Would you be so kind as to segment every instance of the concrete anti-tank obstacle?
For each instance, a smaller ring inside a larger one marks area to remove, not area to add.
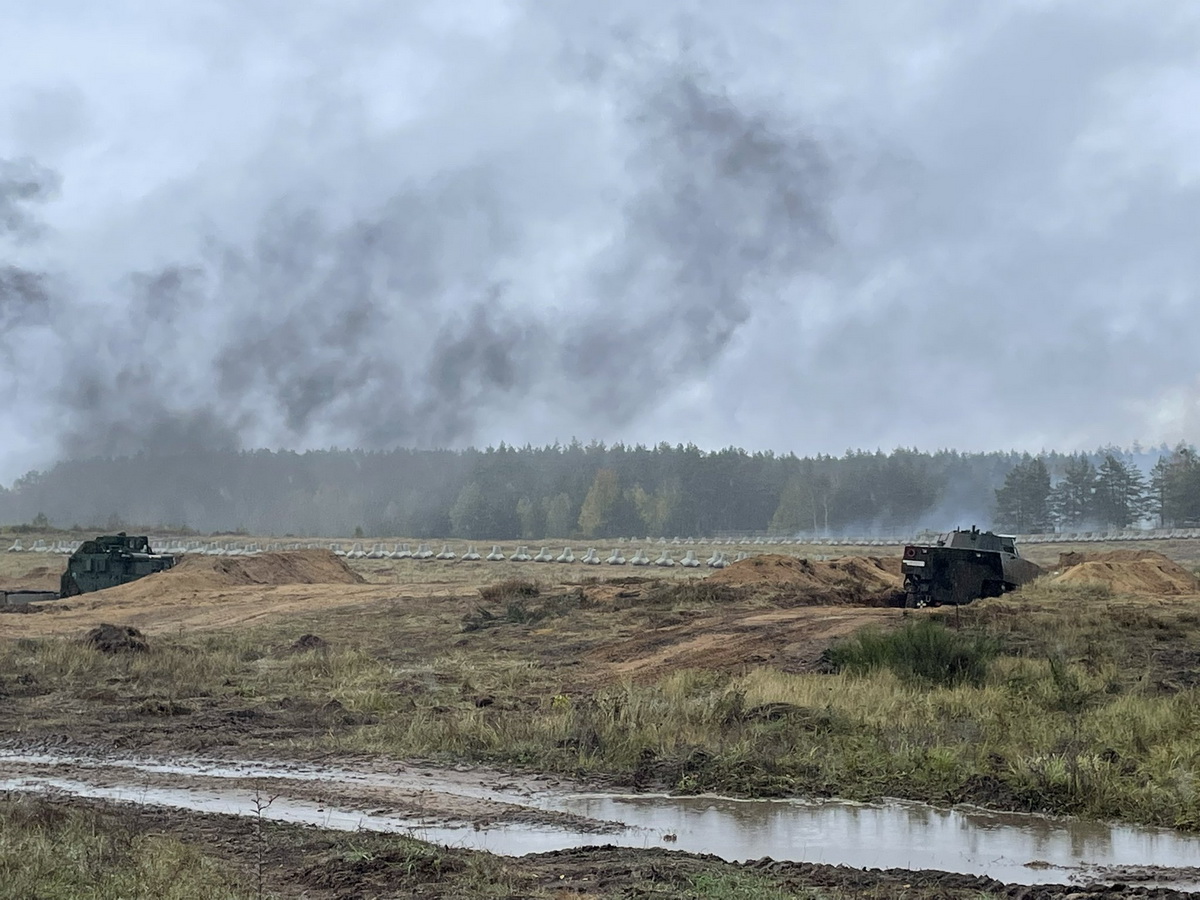
[[[505,556],[501,551],[499,545],[493,545],[490,553],[484,558],[488,561],[501,561],[505,560]]]
[[[709,567],[715,569],[724,569],[728,564],[724,552],[718,552],[708,563]]]
[[[680,562],[681,567],[693,568],[700,567],[701,563],[696,557],[694,550],[687,550],[684,557]]]
[[[537,555],[532,558],[532,561],[537,562],[551,562],[555,558],[549,552],[547,547],[543,546]]]
[[[626,561],[625,557],[620,554],[618,549],[614,548],[613,553],[604,561],[609,565],[624,565]]]
[[[30,552],[46,553],[48,549],[43,540],[39,539],[38,538],[30,549]]]
[[[19,538],[14,541],[13,545],[9,547],[7,552],[24,552],[24,548]]]
[[[482,558],[473,545],[469,545],[466,553],[463,554],[462,559],[469,561],[477,561]]]
[[[427,543],[420,543],[417,551],[413,552],[413,558],[419,560],[429,560],[434,558],[434,554]]]
[[[451,550],[447,544],[443,544],[442,550],[434,557],[439,560],[452,560],[456,559],[456,554]]]
[[[520,562],[527,562],[532,560],[532,558],[528,551],[527,545],[519,545],[516,551],[510,558],[511,561]]]
[[[588,565],[600,565],[602,561],[599,557],[595,548],[589,548],[584,557],[579,561],[583,564]]]
[[[739,562],[749,558],[749,554],[744,551],[739,551],[734,561]]]
[[[647,555],[639,548],[629,560],[629,564],[633,566],[646,566],[650,564],[650,561]]]
[[[383,559],[387,555],[383,549],[382,543],[375,543],[370,551],[367,553],[366,558],[373,559]]]
[[[576,561],[576,559],[570,547],[566,547],[562,553],[554,560],[559,563],[572,563]]]
[[[675,562],[668,551],[665,548],[654,562],[654,565],[660,567],[673,567]]]
[[[328,549],[337,556],[344,557],[346,553],[341,544],[337,543],[330,543]]]
[[[409,544],[405,543],[396,543],[388,558],[399,560],[413,557]]]

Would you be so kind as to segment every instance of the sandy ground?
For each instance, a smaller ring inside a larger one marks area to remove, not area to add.
[[[792,593],[818,605],[765,612],[741,609],[677,619],[665,614],[650,633],[631,631],[620,646],[593,656],[617,674],[648,674],[675,667],[717,667],[731,659],[776,663],[789,670],[809,667],[828,643],[866,624],[896,617],[893,610],[869,608],[883,604],[887,592],[899,588],[898,559],[859,553],[840,560],[811,562],[795,555],[800,548],[787,548],[787,554],[760,554],[726,570],[588,567],[577,565],[390,560],[344,560],[321,550],[238,559],[184,556],[176,570],[116,588],[38,606],[38,611],[0,616],[0,635],[18,637],[77,635],[104,621],[134,626],[147,634],[225,629],[318,614],[339,608],[476,602],[480,587],[504,578],[524,577],[555,591],[581,590],[594,602],[605,603],[645,594],[648,588],[699,579],[760,593],[778,607]],[[1200,547],[1170,548],[1166,544],[1200,544],[1196,542],[1157,542],[1152,546],[1036,545],[1048,570],[1060,581],[1102,581],[1117,591],[1185,595],[1200,593],[1200,579],[1176,560],[1200,557]],[[0,555],[0,583],[7,587],[44,588],[56,585],[66,557],[29,553]],[[1174,549],[1180,554],[1171,559],[1157,551]]]

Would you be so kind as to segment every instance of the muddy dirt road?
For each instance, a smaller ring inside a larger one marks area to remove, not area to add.
[[[337,830],[401,833],[442,845],[514,856],[604,845],[646,849],[663,846],[740,863],[762,858],[865,868],[938,870],[1024,884],[1093,881],[1112,871],[1141,871],[1143,881],[1165,887],[1194,889],[1200,879],[1186,867],[1200,859],[1200,839],[1164,830],[1001,814],[971,808],[941,809],[897,801],[874,803],[733,800],[714,796],[682,797],[592,791],[560,779],[514,775],[480,768],[443,769],[424,766],[374,763],[317,765],[251,760],[131,757],[97,749],[40,753],[12,746],[0,750],[0,790],[68,795],[195,812],[254,817]]]

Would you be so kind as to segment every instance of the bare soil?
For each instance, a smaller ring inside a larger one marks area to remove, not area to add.
[[[173,569],[109,590],[109,596],[131,598],[154,597],[164,592],[204,589],[242,585],[331,584],[363,584],[363,577],[349,568],[343,559],[327,550],[304,550],[300,551],[264,553],[256,556],[232,557],[184,556]]]
[[[1156,596],[1200,593],[1200,578],[1167,556],[1152,550],[1116,550],[1097,553],[1067,552],[1060,555],[1059,564],[1060,573],[1052,577],[1054,581],[1060,583],[1078,583],[1087,582],[1103,584],[1115,592]]]
[[[883,625],[899,622],[903,613],[894,609],[839,607],[799,607],[785,610],[738,610],[666,616],[653,629],[631,628],[624,638],[599,647],[586,656],[587,662],[607,671],[610,677],[649,680],[682,669],[734,670],[748,666],[767,665],[791,672],[813,671],[832,642],[869,625]]]

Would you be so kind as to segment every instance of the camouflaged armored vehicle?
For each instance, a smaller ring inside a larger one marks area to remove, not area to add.
[[[67,568],[61,578],[60,596],[67,597],[104,589],[133,581],[145,576],[172,568],[176,559],[170,555],[154,553],[146,536],[128,536],[124,531],[114,535],[104,535],[84,542],[69,558]]]
[[[976,599],[999,596],[1036,578],[1041,572],[1040,567],[1020,556],[1013,537],[981,531],[974,527],[969,530],[956,530],[940,536],[933,546],[909,545],[904,548],[902,563],[906,606],[910,608],[948,604],[966,604]]]

